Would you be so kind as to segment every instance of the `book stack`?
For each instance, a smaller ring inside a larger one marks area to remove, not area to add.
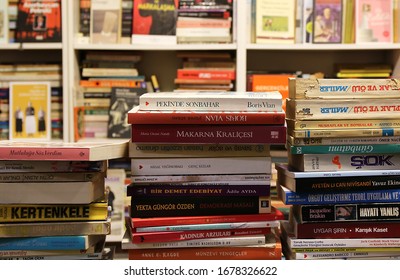
[[[122,246],[129,250],[129,259],[281,259],[281,247],[273,232],[283,217],[282,213],[271,206],[270,190],[271,170],[270,144],[281,144],[285,139],[284,115],[281,96],[278,92],[253,93],[233,92],[209,92],[193,93],[160,92],[143,94],[140,98],[140,104],[128,113],[128,121],[132,126],[132,135],[129,151],[131,159],[132,183],[127,188],[127,194],[131,197],[130,218],[127,226],[129,230]]]
[[[287,102],[287,134],[288,164],[277,164],[279,194],[284,203],[292,206],[289,221],[283,224],[283,238],[287,258],[398,258],[400,254],[400,219],[398,213],[400,205],[400,189],[399,170],[400,162],[399,111],[399,80],[393,79],[289,79],[289,98]]]
[[[178,52],[176,56],[182,60],[182,67],[177,69],[177,75],[174,81],[176,88],[174,91],[181,91],[185,92],[190,91],[231,91],[234,87],[234,82],[236,79],[236,66],[234,60],[228,52],[215,52],[211,53],[199,52]]]
[[[81,108],[84,112],[83,117],[83,133],[82,137],[89,138],[130,138],[128,125],[125,118],[128,111],[132,108],[134,104],[138,104],[138,96],[143,93],[148,91],[144,76],[140,75],[136,66],[142,56],[135,54],[126,54],[118,52],[90,51],[86,53],[81,65],[82,70],[81,74],[80,87],[77,94],[77,102],[76,106]]]
[[[35,85],[38,82],[50,83],[51,92],[50,110],[51,128],[51,139],[62,139],[63,135],[63,116],[62,118],[63,110],[62,106],[63,98],[61,64],[45,63],[35,63],[33,64],[0,64],[0,93],[1,91],[0,103],[2,107],[1,114],[3,116],[1,119],[1,124],[2,134],[1,139],[9,139],[9,119],[14,117],[14,111],[10,110],[9,105],[10,103],[10,84],[18,85],[29,84]],[[11,98],[14,101],[20,97]]]
[[[223,0],[215,1],[192,1],[179,1],[177,17],[176,30],[177,44],[183,44],[198,43],[202,44],[225,43],[232,43],[232,11],[233,7],[232,1]]]
[[[56,143],[32,143],[1,141],[0,152],[0,259],[101,259],[106,236],[110,233],[110,216],[112,209],[107,196],[112,192],[105,185],[108,159],[127,156],[127,141],[110,144],[98,143],[94,144]]]

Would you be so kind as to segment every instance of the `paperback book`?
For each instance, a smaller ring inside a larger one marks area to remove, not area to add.
[[[342,0],[314,0],[313,11],[313,43],[342,43]]]
[[[122,9],[121,4],[121,0],[91,0],[90,15],[90,33],[91,43],[96,44],[107,44],[118,43],[120,39],[121,35],[121,21],[122,23],[121,15]]]

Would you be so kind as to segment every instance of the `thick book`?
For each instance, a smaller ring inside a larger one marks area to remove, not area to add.
[[[398,98],[400,95],[399,91],[400,89],[400,80],[396,79],[327,79],[311,78],[307,79],[303,78],[289,78],[289,98],[294,99],[332,99],[339,98],[337,99],[360,98]]]
[[[252,111],[275,112],[282,112],[282,95],[278,92],[209,92],[160,92],[158,93],[148,93],[141,96],[139,104],[140,110],[152,110],[183,111],[188,110],[211,111]]]
[[[248,124],[269,125],[269,124],[273,125],[284,124],[285,118],[285,114],[283,111],[279,112],[262,112],[232,111],[188,111],[176,111],[154,110],[149,111],[139,110],[138,106],[128,111],[128,123],[133,124],[202,124],[218,124],[241,125]]]
[[[92,182],[28,182],[24,182],[0,183],[0,204],[88,204],[103,197],[104,195],[104,177],[96,181]],[[35,213],[28,213],[27,217],[31,217],[35,216]],[[25,212],[20,215],[24,217],[27,213]],[[30,209],[34,211],[35,207]],[[10,214],[16,214],[14,211]]]
[[[351,120],[356,119],[397,119],[398,117],[397,112],[400,111],[400,106],[398,104],[399,98],[393,98],[380,99],[374,98],[366,98],[348,99],[336,99],[332,100],[320,99],[288,99],[286,103],[286,108],[287,118],[299,120],[312,120],[345,119]]]
[[[281,243],[278,238],[273,235],[275,234],[267,234],[265,245],[247,246],[208,247],[176,248],[158,248],[157,250],[151,249],[134,249],[128,250],[128,258],[131,260],[174,260],[178,259],[185,260],[281,260],[282,254],[282,248]]]
[[[344,191],[374,190],[391,189],[400,189],[400,174],[392,174],[385,170],[385,172],[379,175],[373,173],[369,174],[361,171],[338,171],[327,173],[321,175],[321,172],[299,172],[289,168],[287,164],[276,163],[275,167],[278,173],[278,179],[280,183],[287,188],[295,192],[306,193],[316,192],[316,191],[325,193],[329,192]],[[392,173],[400,173],[396,171]],[[335,174],[337,173],[344,173],[342,174]],[[303,177],[300,175],[306,175]]]
[[[80,221],[75,222],[39,222],[17,223],[4,223],[0,224],[0,233],[2,237],[30,237],[43,236],[86,235],[108,235],[111,231],[111,226],[109,221],[88,221],[84,222]]]
[[[243,228],[231,229],[218,229],[200,230],[196,230],[168,231],[142,232],[137,232],[133,229],[131,229],[131,242],[136,244],[140,243],[144,243],[151,242],[149,243],[160,242],[168,242],[188,240],[198,239],[213,238],[217,238],[217,237],[222,239],[237,236],[243,236],[252,235],[267,234],[271,233],[271,227],[265,227],[263,228],[249,228],[241,229]]]
[[[182,184],[207,184],[207,182],[222,183],[230,185],[237,185],[240,181],[242,185],[243,184],[252,185],[250,184],[258,185],[262,184],[267,185],[271,182],[272,174],[264,172],[266,173],[244,174],[211,174],[177,175],[138,175],[140,176],[132,175],[131,178],[131,182],[141,184]]]
[[[278,43],[283,44],[295,44],[295,28],[296,14],[295,16],[296,5],[294,1],[288,0],[257,0],[255,3],[255,43],[260,44]]]
[[[18,2],[17,25],[15,39],[18,42],[61,42],[61,36],[62,32],[61,25],[61,0],[44,0],[40,1],[32,0],[21,0]]]
[[[118,158],[122,158],[128,156],[128,141],[124,140],[109,142],[93,142],[87,143],[83,142],[75,143],[47,142],[31,142],[9,141],[5,140],[0,142],[0,159],[3,160],[39,161],[99,161]]]
[[[288,160],[290,165],[294,168],[300,171],[345,171],[368,170],[392,170],[399,169],[400,163],[400,155],[396,153],[374,154],[356,153],[352,154],[338,154],[340,153],[332,154],[289,154]]]
[[[135,106],[139,105],[139,96],[147,92],[146,86],[144,82],[141,87],[133,87],[123,88],[113,87],[111,90],[111,94],[109,111],[108,126],[107,134],[108,138],[131,138],[131,132],[130,125],[128,119],[128,112]]]
[[[131,202],[131,207],[130,216],[137,218],[163,217],[180,216],[209,215],[221,215],[244,214],[252,214],[271,213],[270,197],[251,196],[239,197],[226,197],[188,196],[186,197],[174,197],[167,200],[163,197],[144,198],[140,197],[132,197]]]
[[[50,161],[38,160],[0,160],[0,169],[2,172],[17,173],[21,174],[27,172],[102,172],[106,171],[107,167],[107,161],[64,161],[54,160]]]
[[[378,1],[368,0],[356,0],[355,5],[355,30],[356,38],[355,43],[393,43],[393,0],[382,0]]]
[[[318,204],[330,204],[334,203],[337,204],[360,203],[395,203],[400,202],[400,189],[369,190],[363,191],[341,191],[326,193],[319,192],[307,193],[294,192],[285,187],[279,184],[277,187],[278,197],[282,200],[285,205],[294,205],[303,204],[307,205]]]
[[[0,249],[3,250],[83,250],[87,249],[102,239],[104,237],[101,235],[78,235],[76,236],[46,236],[32,237],[10,238],[4,238],[0,239]]]
[[[131,171],[133,176],[144,175],[190,175],[197,174],[201,175],[210,174],[250,174],[259,173],[264,174],[271,171],[271,157],[216,157],[214,158],[133,158],[131,161]]]
[[[201,215],[189,216],[178,216],[164,217],[142,218],[130,218],[128,222],[132,228],[148,227],[161,226],[168,226],[189,225],[194,224],[227,223],[239,223],[248,222],[271,221],[275,221],[284,219],[283,213],[275,207],[271,207],[271,213],[254,214],[220,215],[216,215],[214,214],[202,216]]]
[[[189,143],[172,143],[168,144],[162,143],[141,143],[129,142],[129,157],[133,158],[170,157],[235,157],[235,156],[239,157],[244,156],[248,157],[255,156],[270,156],[270,145],[266,144],[211,144]]]
[[[351,221],[375,221],[378,225],[380,221],[389,222],[400,222],[400,203],[366,203],[364,204],[344,204],[316,205],[295,205],[292,207],[293,215],[299,223],[326,222]]]
[[[313,7],[313,43],[342,43],[342,15],[343,7],[342,0],[314,0]]]
[[[155,197],[160,196],[167,197],[200,195],[211,196],[270,196],[270,185],[255,185],[241,184],[238,182],[239,185],[227,185],[227,183],[209,182],[211,183],[195,184],[197,185],[187,184],[180,185],[174,184],[140,185],[136,183],[127,186],[127,196],[138,197]]]
[[[336,238],[334,239],[345,238],[349,239],[356,238],[400,238],[400,222],[396,222],[392,221],[388,222],[378,222],[374,221],[372,222],[364,221],[366,222],[356,221],[357,222],[345,221],[347,222],[325,223],[323,222],[302,224],[294,222],[293,227],[293,233],[296,238],[311,238],[315,239],[324,238]]]
[[[286,127],[282,125],[202,125],[204,126],[185,124],[179,125],[143,124],[131,125],[132,134],[131,137],[132,142],[139,143],[205,143],[209,144],[213,143],[230,144],[284,144],[286,141]]]
[[[107,202],[93,202],[88,204],[42,204],[44,203],[36,204],[5,204],[0,206],[0,223],[12,223],[35,222],[56,222],[85,221],[106,220],[108,216],[108,206]]]

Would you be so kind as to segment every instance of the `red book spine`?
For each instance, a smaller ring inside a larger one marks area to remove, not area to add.
[[[90,161],[90,149],[86,148],[63,148],[57,147],[55,148],[21,147],[4,146],[0,148],[0,160],[44,160],[51,161],[55,160],[72,161]]]
[[[259,112],[255,113],[247,112],[206,112],[180,111],[181,112],[173,111],[137,111],[128,113],[128,123],[133,124],[236,124],[265,124],[263,125],[272,124],[279,124],[283,125],[285,120],[285,112]]]
[[[178,259],[187,260],[281,260],[282,249],[279,241],[276,246],[270,247],[257,246],[239,247],[234,246],[232,247],[204,247],[182,248],[160,248],[156,250],[152,249],[134,249],[128,250],[128,260],[174,260]]]
[[[225,143],[230,144],[228,143],[274,144],[286,144],[286,127],[277,125],[210,125],[206,126],[190,125],[131,125],[132,137],[132,142],[141,143]]]
[[[266,234],[271,233],[271,228],[250,228],[248,229],[242,229],[206,230],[184,231],[174,231],[152,232],[139,232],[141,233],[133,232],[131,233],[131,237],[132,243],[157,242],[179,241],[196,239],[215,238],[226,238],[234,236],[242,236],[253,235]]]
[[[243,222],[266,221],[283,220],[284,216],[282,212],[272,207],[272,213],[255,214],[235,215],[214,215],[206,216],[166,217],[144,218],[130,218],[130,224],[132,228],[155,226],[176,225],[183,225],[198,224],[205,223],[203,224],[218,223],[226,223]]]
[[[316,223],[298,224],[294,225],[296,238],[311,238],[315,239],[322,238],[400,238],[400,222],[373,222],[354,222]]]
[[[221,70],[201,69],[178,69],[177,72],[177,78],[180,79],[224,79],[235,80],[236,78],[236,71],[234,70]]]

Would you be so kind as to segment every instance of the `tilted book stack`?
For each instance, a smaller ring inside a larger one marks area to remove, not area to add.
[[[289,79],[289,98],[286,103],[288,164],[277,164],[279,194],[284,203],[292,206],[288,222],[282,224],[285,253],[287,258],[303,259],[330,258],[396,258],[400,256],[400,221],[399,214],[400,200],[399,159],[400,137],[397,136],[400,122],[400,110],[399,79]],[[391,247],[389,255],[387,247]]]
[[[102,143],[36,143],[1,141],[0,146],[0,259],[101,259],[106,236],[113,230],[110,226],[110,217],[113,213],[108,198],[112,190],[105,187],[105,181],[109,159],[126,157],[128,150],[128,142]]]
[[[132,135],[129,152],[131,158],[132,184],[128,186],[127,193],[131,198],[129,230],[123,243],[123,248],[129,249],[129,259],[281,259],[280,241],[276,239],[273,233],[283,214],[271,206],[270,192],[271,170],[270,144],[279,144],[285,141],[284,113],[282,109],[281,95],[277,92],[253,93],[231,92],[203,92],[199,93],[187,92],[160,92],[141,95],[139,106],[133,108],[128,114],[128,121],[132,126]]]

